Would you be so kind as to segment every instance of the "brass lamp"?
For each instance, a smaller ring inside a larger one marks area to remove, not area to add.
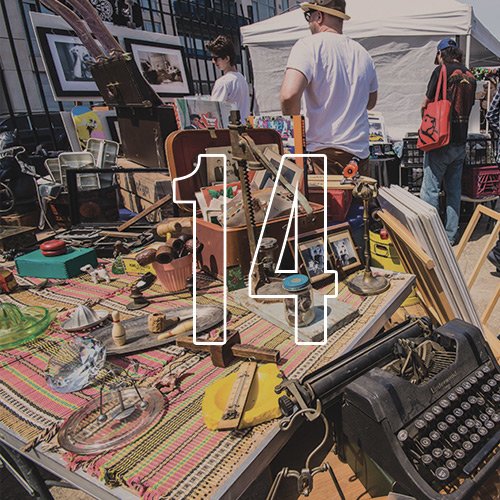
[[[365,247],[364,251],[365,263],[365,267],[363,271],[357,275],[351,280],[347,282],[348,289],[353,293],[366,296],[379,294],[385,291],[389,288],[390,284],[389,280],[383,276],[374,276],[370,266],[370,261],[369,226],[369,201],[377,196],[378,192],[376,181],[367,181],[366,178],[361,178],[356,184],[353,190],[353,196],[362,200],[363,204],[364,239]]]

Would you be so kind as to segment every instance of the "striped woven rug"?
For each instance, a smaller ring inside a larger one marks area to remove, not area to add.
[[[164,415],[152,427],[133,442],[116,451],[90,456],[81,456],[65,453],[64,457],[72,469],[79,467],[110,485],[126,485],[146,499],[173,498],[207,498],[258,445],[275,422],[266,423],[238,433],[209,431],[204,425],[201,413],[201,405],[206,385],[239,369],[237,363],[225,369],[214,367],[208,356],[190,354],[175,345],[107,361],[108,367],[133,367],[144,385],[152,385],[173,360],[178,362],[177,368],[185,374],[179,389],[166,394]],[[45,372],[48,360],[71,335],[61,329],[56,321],[45,335],[21,347],[0,353],[0,421],[19,434],[29,443],[60,424],[75,411],[96,397],[99,387],[95,385],[73,394],[52,393],[45,381]],[[290,335],[229,301],[230,327],[239,328],[243,343],[279,349],[283,360],[282,369],[287,376],[299,377],[329,362],[365,323],[371,312],[376,310],[386,298],[381,296],[364,299],[350,294],[346,288],[341,287],[339,298],[359,308],[362,314],[352,323],[336,332],[325,346],[296,346]],[[181,294],[149,306],[146,310],[133,312],[126,310],[130,284],[134,279],[121,275],[108,284],[93,285],[87,277],[71,280],[67,285],[51,287],[38,292],[29,290],[6,297],[11,303],[44,305],[60,309],[60,318],[65,317],[74,306],[92,298],[100,308],[121,310],[124,319],[190,303],[190,296]],[[198,298],[200,304],[221,303],[220,289],[210,289]],[[21,284],[30,285],[36,280],[20,280]],[[159,286],[146,293],[162,292]]]

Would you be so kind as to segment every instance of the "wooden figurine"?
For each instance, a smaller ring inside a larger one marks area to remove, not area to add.
[[[120,315],[119,311],[112,311],[112,322],[113,320],[112,332],[111,332],[114,343],[119,347],[120,347],[126,344],[126,331],[124,327],[121,322]]]

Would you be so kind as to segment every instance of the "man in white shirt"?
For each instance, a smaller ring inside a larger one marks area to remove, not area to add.
[[[236,54],[232,40],[228,36],[221,35],[207,44],[207,48],[212,54],[212,60],[216,66],[223,74],[215,83],[211,94],[212,100],[223,101],[232,104],[233,109],[238,109],[240,113],[242,124],[250,114],[250,103],[249,88],[245,77],[237,70],[236,63]]]
[[[368,110],[374,108],[377,100],[378,83],[374,63],[367,51],[358,43],[343,34],[343,21],[350,19],[345,13],[345,0],[310,0],[315,3],[301,3],[302,8],[312,34],[297,41],[290,54],[280,94],[282,113],[288,115],[301,114],[301,100],[303,96],[303,113],[306,118],[306,132],[307,148],[309,152],[319,153],[327,155],[329,173],[339,174],[353,158],[357,158],[362,173],[366,173],[369,154],[369,133]],[[315,164],[317,172],[322,171],[322,161]]]

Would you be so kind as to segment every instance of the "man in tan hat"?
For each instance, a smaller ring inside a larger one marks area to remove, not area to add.
[[[346,0],[312,0],[301,5],[312,34],[297,41],[290,54],[280,94],[282,111],[286,115],[301,114],[301,100],[303,96],[303,113],[306,118],[306,130],[307,148],[309,152],[320,153],[327,155],[329,173],[342,173],[343,168],[356,156],[363,174],[368,163],[369,151],[369,127],[367,110],[371,109],[376,105],[378,85],[374,64],[368,52],[358,43],[343,34],[343,21],[351,19],[345,14]],[[318,168],[323,162],[317,162]]]

